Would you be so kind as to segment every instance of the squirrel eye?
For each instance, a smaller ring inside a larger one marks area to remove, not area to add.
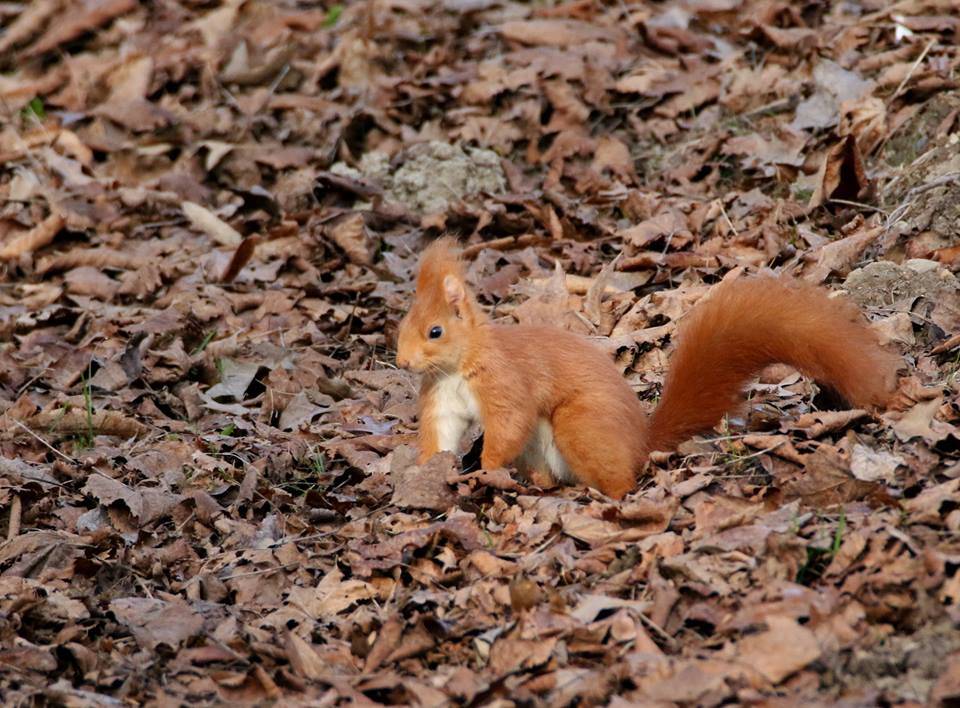
[[[430,339],[436,339],[442,336],[443,332],[442,327],[438,326],[433,326],[429,331],[428,335]]]

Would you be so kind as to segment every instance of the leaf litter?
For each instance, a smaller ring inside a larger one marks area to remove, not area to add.
[[[361,2],[327,6],[288,2],[140,3],[132,0],[0,4],[0,331],[0,693],[5,704],[349,703],[614,705],[754,703],[951,704],[960,698],[960,459],[960,318],[956,197],[960,142],[956,12],[949,2],[777,4],[748,0],[659,3]],[[905,356],[898,403],[880,417],[850,410],[786,367],[772,367],[751,387],[749,403],[718,430],[656,457],[634,494],[616,504],[587,489],[526,487],[506,470],[477,470],[476,449],[415,465],[416,381],[392,361],[397,324],[410,299],[417,254],[443,231],[461,237],[480,300],[502,321],[548,321],[588,335],[610,352],[640,397],[656,400],[675,323],[716,281],[768,267],[846,291]]]

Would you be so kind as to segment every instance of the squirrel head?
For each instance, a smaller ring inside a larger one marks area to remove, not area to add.
[[[487,318],[466,285],[460,256],[453,240],[445,237],[436,241],[425,250],[421,259],[414,302],[410,310],[400,323],[397,356],[398,366],[419,372],[450,373],[458,372],[476,327]]]

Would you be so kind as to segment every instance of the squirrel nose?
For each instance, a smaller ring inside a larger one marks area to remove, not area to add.
[[[410,363],[408,358],[398,353],[396,357],[396,362],[399,367],[403,369],[408,369]]]

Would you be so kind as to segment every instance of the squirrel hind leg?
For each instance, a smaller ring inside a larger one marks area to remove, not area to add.
[[[553,413],[552,426],[557,448],[571,470],[574,480],[599,490],[613,499],[620,499],[635,488],[636,481],[636,462],[634,449],[624,438],[624,430],[610,425],[609,421],[588,407],[568,404],[559,408]]]
[[[528,480],[536,486],[545,489],[553,488],[562,483],[575,484],[577,480],[556,444],[551,423],[545,419],[540,419],[527,441],[523,452],[517,461],[517,467]]]

